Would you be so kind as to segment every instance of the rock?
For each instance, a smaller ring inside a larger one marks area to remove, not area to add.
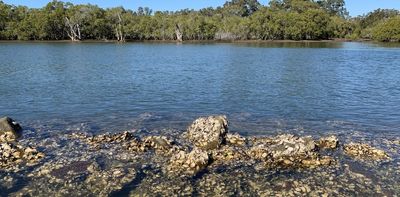
[[[195,146],[200,148],[204,150],[209,150],[216,149],[220,147],[223,142],[224,144],[225,137],[228,131],[228,122],[226,116],[211,116],[207,117],[202,117],[195,120],[189,127],[187,131],[187,136],[189,140],[193,142]]]
[[[238,145],[242,146],[243,145],[246,143],[246,139],[238,134],[233,134],[227,133],[226,136],[226,142],[227,142],[234,145]]]
[[[12,143],[8,142],[4,142],[0,144],[0,168],[6,168],[11,167],[16,164],[22,162],[20,161],[25,160],[28,164],[32,164],[35,163],[39,160],[44,157],[43,153],[39,152],[35,149],[30,147],[25,148],[19,145],[16,145]]]
[[[164,151],[171,149],[173,144],[173,141],[168,139],[167,137],[163,136],[149,136],[145,138],[144,141],[146,147],[150,147],[159,150],[166,150]]]
[[[311,137],[297,137],[293,135],[287,134],[285,135],[280,135],[275,138],[269,148],[270,151],[273,158],[286,157],[290,157],[304,155],[315,152],[316,148],[316,144],[315,143]]]
[[[169,139],[165,136],[149,136],[145,138],[144,138],[143,142],[139,142],[137,150],[142,150],[154,149],[156,153],[160,153],[165,156],[170,156],[178,151],[182,149],[182,148],[174,144],[174,141],[173,141]],[[135,142],[131,143],[131,148],[131,149],[135,149],[132,145],[135,145]]]
[[[330,136],[321,138],[317,143],[318,147],[322,149],[334,149],[338,147],[339,143],[339,141],[337,137],[333,135]]]
[[[252,139],[253,143],[256,143],[250,148],[249,155],[254,159],[259,160],[264,162],[265,166],[270,167],[314,167],[324,165],[329,165],[333,163],[333,159],[329,157],[319,157],[318,150],[316,144],[311,137],[297,137],[293,135],[288,134],[284,135],[280,135],[273,138],[268,138]]]
[[[214,163],[219,164],[226,164],[230,162],[234,162],[236,164],[240,163],[237,161],[247,161],[250,159],[246,151],[242,147],[228,146],[223,146],[219,149],[209,151],[209,152],[214,165]]]
[[[254,146],[250,149],[249,154],[252,158],[259,160],[265,161],[272,157],[272,155],[267,145],[263,144],[259,144],[259,145]]]
[[[9,117],[2,117],[4,118],[0,118],[0,142],[14,141],[20,137],[22,136],[22,129],[20,125]]]
[[[168,171],[171,172],[180,172],[193,175],[200,171],[204,169],[208,166],[210,159],[208,153],[200,149],[195,149],[190,152],[191,153],[187,153],[184,151],[180,151],[176,154],[171,157],[170,163],[168,167]]]
[[[366,144],[356,143],[351,143],[344,146],[344,150],[347,155],[358,158],[364,160],[383,160],[388,159],[390,158],[388,154],[384,151],[370,146],[371,145]]]

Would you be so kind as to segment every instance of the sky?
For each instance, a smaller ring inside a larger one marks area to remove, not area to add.
[[[162,11],[166,10],[173,11],[187,8],[192,9],[198,9],[208,7],[215,7],[223,5],[226,0],[63,0],[71,2],[75,4],[84,4],[89,3],[97,5],[103,8],[122,6],[126,8],[135,10],[139,7],[148,7],[155,11]],[[364,14],[379,8],[392,8],[400,10],[400,0],[346,0],[346,7],[350,13],[351,16],[356,16]],[[37,8],[42,7],[52,0],[4,0],[2,1],[8,4],[23,5],[30,7]],[[268,4],[268,0],[259,0],[259,2],[265,5]]]

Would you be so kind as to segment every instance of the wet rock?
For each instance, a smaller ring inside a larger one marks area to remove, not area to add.
[[[3,142],[14,141],[20,137],[22,136],[22,129],[20,125],[12,119],[8,117],[2,117],[4,118],[0,118],[0,142]]]
[[[56,178],[62,179],[66,177],[69,174],[77,173],[76,174],[82,173],[87,171],[88,167],[91,163],[92,162],[86,161],[76,161],[65,165],[55,169],[50,172],[50,175],[55,177]]]
[[[334,149],[338,147],[339,143],[339,141],[337,137],[333,135],[330,136],[321,138],[320,139],[317,143],[318,147],[322,149]]]
[[[234,162],[237,164],[238,161],[244,161],[246,162],[250,160],[250,158],[247,153],[246,150],[248,150],[240,147],[230,146],[223,146],[219,149],[217,149],[209,151],[212,161],[213,164],[231,164],[229,163]]]
[[[233,145],[237,145],[241,146],[245,145],[246,141],[246,138],[243,137],[238,134],[233,134],[227,133],[226,136],[226,142]]]
[[[280,135],[274,138],[269,147],[268,147],[270,151],[273,158],[285,157],[296,156],[306,155],[314,153],[316,150],[316,144],[311,137],[297,137],[293,135],[287,134],[283,135]]]
[[[195,120],[189,127],[186,134],[189,140],[193,142],[195,146],[200,148],[204,150],[208,150],[215,149],[219,148],[224,141],[226,135],[228,131],[228,122],[226,116],[211,116],[207,117],[202,117]]]
[[[149,136],[145,138],[144,141],[145,146],[159,150],[167,151],[171,149],[173,144],[173,141],[169,139],[165,136]]]
[[[204,169],[208,166],[210,159],[208,153],[200,149],[195,149],[190,152],[191,153],[187,153],[184,151],[180,151],[176,154],[171,157],[169,166],[168,167],[168,171],[171,172],[180,172],[188,174],[193,175],[200,171]]]
[[[373,147],[367,144],[355,143],[351,143],[344,146],[344,150],[347,155],[358,158],[364,160],[383,160],[388,159],[390,158],[388,154],[384,151]]]
[[[15,165],[20,163],[25,162],[28,164],[33,164],[40,160],[40,159],[44,157],[43,153],[39,152],[35,149],[30,147],[23,147],[20,145],[16,145],[12,143],[8,142],[4,142],[0,144],[0,168],[10,168],[15,167]]]
[[[323,165],[328,165],[332,163],[333,159],[329,157],[321,157],[319,156],[316,144],[311,137],[299,137],[288,134],[284,135],[280,135],[273,138],[263,138],[259,140],[255,139],[251,140],[256,143],[249,149],[249,154],[252,158],[257,160],[264,161],[264,164],[269,167],[311,167]]]
[[[269,149],[267,145],[263,144],[259,144],[259,145],[254,146],[249,150],[249,154],[252,158],[257,160],[266,161],[273,156]]]
[[[91,194],[95,194],[101,196],[109,196],[111,193],[122,189],[124,185],[130,182],[135,178],[137,174],[136,170],[132,168],[127,168],[129,169],[118,167],[113,168],[105,170],[100,170],[99,168],[95,168],[91,171],[89,175],[83,184],[87,187]]]
[[[148,150],[148,147],[141,142],[143,141],[140,141],[140,139],[133,138],[135,139],[131,139],[128,143],[127,141],[123,146],[128,150],[135,152],[143,152]]]
[[[147,177],[142,182],[136,190],[130,192],[130,196],[187,196],[193,196],[194,189],[192,185],[191,177],[175,177],[177,176],[169,177],[160,177],[162,178],[156,176],[151,178]],[[152,175],[154,173],[149,173]]]
[[[239,180],[232,176],[232,180],[229,180],[229,178],[223,176],[218,174],[208,174],[201,179],[198,184],[198,191],[200,196],[243,196],[244,194],[240,195],[239,191],[241,187],[240,182]]]

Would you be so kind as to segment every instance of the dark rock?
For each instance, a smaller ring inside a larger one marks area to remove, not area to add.
[[[0,141],[14,141],[20,137],[22,136],[22,129],[20,125],[12,119],[8,117],[2,117],[4,118],[0,118]]]

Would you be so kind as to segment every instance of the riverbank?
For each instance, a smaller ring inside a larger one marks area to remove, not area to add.
[[[179,43],[306,43],[341,42],[375,42],[377,41],[362,39],[357,40],[345,39],[334,39],[330,40],[185,40],[181,42],[174,40],[127,40],[124,42],[119,42],[116,40],[83,40],[79,41],[63,40],[0,40],[0,43],[123,43]]]
[[[1,169],[0,177],[1,183],[1,195],[89,195],[110,196],[161,195],[165,196],[178,195],[262,196],[269,195],[294,196],[303,195],[333,196],[338,195],[385,195],[389,196],[399,193],[400,189],[398,185],[400,169],[399,157],[400,137],[376,137],[370,138],[362,134],[351,133],[346,135],[327,133],[322,136],[305,136],[283,133],[272,136],[243,136],[230,131],[228,120],[223,116],[211,116],[197,119],[184,131],[167,129],[150,131],[135,129],[121,133],[96,135],[81,132],[49,133],[37,133],[30,131],[25,132],[23,138],[15,142],[24,147],[32,146],[45,155],[42,159],[31,162],[13,163]]]

